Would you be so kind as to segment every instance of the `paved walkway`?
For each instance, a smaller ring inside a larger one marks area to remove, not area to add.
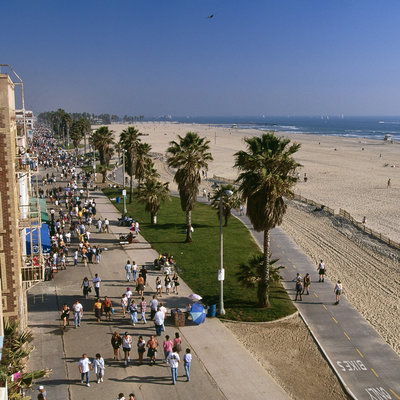
[[[166,323],[166,333],[173,337],[178,330],[183,338],[183,349],[190,346],[194,358],[191,370],[191,382],[185,383],[183,367],[179,367],[178,385],[171,385],[170,369],[162,360],[162,352],[160,348],[156,367],[146,363],[140,367],[136,362],[137,356],[135,345],[139,334],[147,340],[150,334],[155,334],[153,323],[130,325],[128,318],[123,318],[119,307],[121,295],[130,284],[126,282],[124,267],[127,259],[134,259],[138,265],[146,265],[149,270],[145,294],[148,303],[155,292],[153,283],[158,272],[152,269],[153,261],[158,255],[140,235],[138,243],[122,247],[117,240],[118,234],[129,230],[112,223],[109,234],[93,232],[90,243],[107,248],[103,253],[100,265],[95,265],[72,267],[72,259],[66,270],[56,273],[54,282],[42,282],[29,291],[30,324],[35,334],[34,344],[38,350],[30,362],[33,368],[47,367],[53,369],[53,374],[49,378],[37,383],[45,385],[50,399],[62,400],[69,399],[114,399],[119,392],[127,394],[133,391],[139,400],[163,397],[177,399],[260,399],[290,399],[287,395],[218,319],[207,319],[203,326],[190,325],[179,328],[174,327],[171,320]],[[97,271],[102,280],[100,296],[108,295],[113,302],[116,311],[111,322],[97,323],[92,312],[93,298],[86,300],[82,299],[81,282],[86,275],[91,280]],[[97,385],[91,372],[91,388],[81,385],[77,362],[84,351],[91,359],[98,351],[106,360],[105,382]],[[114,330],[121,332],[127,331],[135,337],[132,355],[133,362],[126,368],[121,361],[112,361],[111,334]],[[64,302],[71,305],[76,298],[80,298],[85,310],[81,328],[75,329],[71,326],[64,332],[61,328],[58,312]],[[100,191],[93,194],[97,204],[98,215],[115,222],[120,215],[115,208]],[[179,307],[184,308],[187,304],[187,297],[192,291],[182,281],[179,295],[164,296],[160,299],[168,309]],[[164,334],[158,339],[161,346],[164,339]]]
[[[309,296],[303,294],[303,301],[295,302],[302,317],[334,370],[350,395],[355,399],[382,400],[400,400],[400,358],[353,306],[342,295],[339,306],[335,304],[334,284],[325,278],[325,283],[318,283],[317,267],[280,228],[274,228],[271,233],[271,250],[273,258],[279,258],[279,264],[287,266],[281,273],[284,278],[283,284],[293,300],[295,296],[295,284],[294,279],[298,271],[303,277],[308,271],[312,279]],[[247,216],[237,216],[248,228],[262,249],[263,243],[263,232],[255,232]],[[346,282],[343,282],[344,292],[346,289]]]

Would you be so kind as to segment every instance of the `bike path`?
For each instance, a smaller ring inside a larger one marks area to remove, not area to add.
[[[318,283],[317,266],[302,251],[280,228],[276,228],[271,231],[270,249],[273,258],[279,258],[279,264],[288,267],[280,271],[284,279],[283,284],[293,300],[295,295],[295,279],[297,271],[303,276],[308,272],[311,277],[310,295],[303,295],[303,300],[295,303],[301,315],[327,359],[349,394],[355,399],[382,400],[400,400],[400,358],[375,330],[349,302],[342,294],[339,306],[335,304],[334,283],[325,277],[325,282]],[[261,248],[263,244],[263,232],[255,232],[247,216],[239,216],[236,212],[237,217],[245,224]],[[347,282],[343,283],[345,293]]]

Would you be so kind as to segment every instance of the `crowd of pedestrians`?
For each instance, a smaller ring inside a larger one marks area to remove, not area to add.
[[[98,235],[110,233],[110,219],[98,216],[96,201],[89,197],[89,189],[94,188],[93,173],[81,170],[83,158],[59,148],[54,139],[38,135],[33,139],[32,146],[41,149],[38,161],[42,177],[37,195],[47,200],[50,219],[49,228],[51,248],[46,258],[47,275],[50,280],[56,272],[66,270],[69,275],[78,267],[95,267],[100,264],[103,250],[99,244],[94,244]],[[165,294],[178,293],[180,283],[177,273],[172,276],[166,274],[163,281],[158,277],[156,283],[157,291],[148,303],[146,297],[147,270],[144,265],[140,267],[133,261],[128,260],[124,267],[126,281],[133,287],[133,292],[129,286],[121,296],[121,314],[114,309],[112,300],[107,295],[101,296],[101,281],[100,272],[96,272],[90,280],[86,275],[81,283],[82,299],[77,297],[71,306],[65,303],[59,312],[63,330],[67,330],[72,315],[75,329],[93,318],[87,313],[92,309],[96,323],[109,322],[118,324],[118,320],[129,315],[133,328],[139,321],[147,325],[149,320],[154,322],[155,335],[149,335],[147,341],[141,334],[136,337],[127,331],[122,334],[115,330],[111,338],[112,352],[114,361],[120,361],[120,351],[123,351],[123,365],[127,367],[137,358],[137,365],[142,365],[146,355],[150,366],[157,364],[157,353],[160,345],[157,339],[165,329],[165,321],[168,309],[159,300],[163,293],[162,284],[164,282]],[[90,386],[90,372],[94,371],[97,383],[104,382],[107,361],[98,352],[92,359],[83,353],[78,363],[81,383]],[[176,383],[178,365],[180,361],[181,339],[177,331],[174,341],[170,341],[168,334],[163,344],[164,356],[161,361],[170,364],[173,383]],[[191,357],[189,348],[184,360],[186,377],[188,382]],[[135,220],[135,230],[139,233],[139,223]],[[87,304],[94,295],[93,305]],[[132,392],[128,398],[131,400],[135,398]],[[121,392],[118,398],[126,399]],[[116,322],[112,321],[115,313]]]

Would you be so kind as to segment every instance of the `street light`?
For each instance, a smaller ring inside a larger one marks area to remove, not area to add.
[[[123,156],[123,160],[122,179],[122,183],[123,191],[122,189],[123,203],[123,214],[125,215],[127,214],[126,203],[126,199],[125,180],[125,154],[126,150],[124,148],[122,152]]]
[[[221,190],[220,193],[219,205],[220,223],[220,264],[218,272],[218,279],[220,282],[220,294],[219,311],[219,315],[225,315],[224,303],[223,292],[223,284],[225,272],[223,262],[223,195],[230,196],[234,193],[230,190]]]

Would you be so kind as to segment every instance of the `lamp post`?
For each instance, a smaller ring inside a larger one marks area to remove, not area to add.
[[[219,210],[220,218],[220,264],[218,272],[218,279],[220,282],[220,292],[219,311],[219,315],[225,315],[224,303],[223,288],[224,276],[225,274],[223,262],[223,195],[231,196],[234,193],[230,190],[222,191],[220,188]]]
[[[125,181],[125,154],[126,150],[124,148],[122,152],[123,156],[123,160],[122,177],[122,183],[123,191],[122,189],[123,201],[123,212],[125,216],[127,212],[126,207],[126,200]]]

